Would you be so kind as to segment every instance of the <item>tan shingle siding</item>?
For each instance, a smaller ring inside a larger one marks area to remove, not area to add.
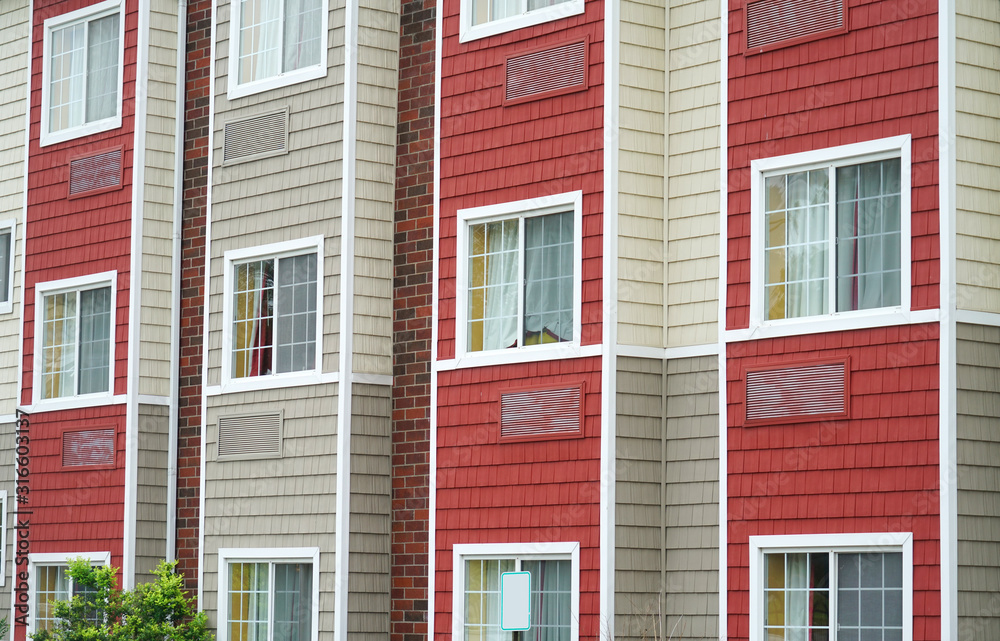
[[[957,254],[958,308],[1000,313],[1000,268],[995,259],[1000,253],[1000,210],[997,205],[1000,194],[1000,170],[995,166],[1000,154],[1000,30],[1000,14],[997,3],[978,0],[960,0],[956,5],[956,70],[957,194]]]
[[[168,408],[161,406],[141,405],[139,409],[138,434],[136,529],[136,582],[144,582],[152,579],[151,570],[155,568],[158,562],[166,558],[166,537],[168,497],[167,478],[169,439],[169,415]]]

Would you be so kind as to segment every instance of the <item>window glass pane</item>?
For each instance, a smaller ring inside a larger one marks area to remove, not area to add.
[[[79,23],[51,31],[50,68],[49,105],[49,131],[58,131],[68,128],[82,125],[84,121],[85,51],[86,23]]]
[[[233,377],[238,378],[272,374],[272,352],[274,316],[273,304],[274,294],[274,260],[268,259],[239,264],[234,268],[233,331]]]
[[[120,18],[119,13],[88,22],[87,62],[86,121],[91,122],[115,116],[119,102],[118,95],[119,46]]]
[[[99,289],[80,291],[80,329],[79,386],[81,394],[104,392],[109,391],[110,362],[111,288],[105,287]]]
[[[544,560],[522,561],[521,570],[530,572],[531,578],[531,638],[540,641],[568,641],[571,628],[569,622],[569,609],[571,590],[571,562],[567,559],[562,560]]]
[[[321,25],[322,27],[321,0],[285,0],[283,70],[287,72],[319,64],[322,42]]]
[[[874,638],[899,638],[902,628],[902,587],[889,587],[902,584],[902,572],[901,553],[845,553],[838,555],[838,622],[842,639],[845,632],[849,638],[863,639]]]
[[[42,391],[42,398],[47,399],[76,395],[76,316],[77,296],[76,291],[45,296],[43,304]]]
[[[35,592],[35,630],[52,630],[55,623],[52,602],[59,600],[67,600],[69,596],[69,579],[66,573],[66,566],[39,566],[34,568],[36,585]]]
[[[230,626],[231,641],[267,641],[268,567],[268,563],[229,563],[229,587],[230,605],[228,615],[228,622]]]
[[[275,76],[281,72],[281,0],[241,0],[240,7],[239,66],[239,83],[242,84]]]
[[[552,6],[566,2],[570,0],[528,0],[528,11],[532,11],[543,7]]]
[[[317,258],[314,254],[279,259],[278,267],[277,314],[277,372],[281,373],[285,372],[311,370],[315,368],[315,354],[316,338],[315,334],[317,271]]]
[[[465,600],[465,639],[504,640],[511,640],[511,634],[500,630],[500,610],[499,606],[500,588],[500,573],[514,571],[514,559],[470,559],[465,561],[466,577]]]
[[[829,582],[829,553],[777,553],[764,555],[765,584],[764,625],[768,639],[800,639],[821,640],[829,639],[829,619],[830,597],[828,588]]]
[[[517,219],[470,225],[469,285],[470,309],[467,348],[471,351],[501,349],[516,346],[518,304],[516,283],[518,278],[518,224]]]
[[[10,299],[9,293],[11,272],[11,260],[13,249],[12,235],[10,231],[0,233],[0,302],[8,302]]]
[[[573,226],[572,212],[525,218],[524,344],[528,345],[569,341],[573,340],[573,315],[572,296],[573,274]]]
[[[274,564],[274,609],[275,641],[307,641],[311,637],[312,591],[312,564],[294,563],[290,564]]]

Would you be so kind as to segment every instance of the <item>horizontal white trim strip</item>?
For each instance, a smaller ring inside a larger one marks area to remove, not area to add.
[[[626,345],[618,344],[617,351],[619,356],[665,360],[706,356],[718,356],[722,350],[720,345],[716,343],[662,348],[658,348],[646,346]]]
[[[752,554],[759,550],[780,549],[787,551],[794,550],[807,550],[813,548],[837,548],[838,552],[845,548],[852,548],[875,549],[883,547],[892,548],[902,546],[911,541],[913,536],[911,532],[874,532],[870,533],[801,534],[749,536],[749,542]]]
[[[956,322],[961,323],[973,324],[991,326],[1000,326],[1000,314],[980,311],[959,309],[955,311],[955,318]]]
[[[433,371],[447,371],[474,367],[569,359],[601,356],[601,344],[582,346],[566,346],[554,345],[550,347],[544,347],[503,350],[485,353],[469,354],[457,359],[450,359],[432,362]]]
[[[393,377],[389,375],[366,373],[360,373],[356,372],[351,374],[352,382],[362,384],[380,385],[387,386],[391,386],[393,382]]]
[[[125,404],[128,400],[128,395],[113,395],[102,394],[93,396],[45,400],[22,408],[27,414],[33,414],[73,409]]]
[[[311,373],[301,376],[269,376],[249,377],[245,379],[235,379],[224,385],[206,386],[206,396],[216,396],[230,393],[305,386],[323,384],[338,383],[340,378],[339,372],[328,372],[324,373]]]
[[[170,397],[152,395],[138,394],[137,399],[139,404],[155,405],[160,406],[169,406],[171,401]]]
[[[892,326],[940,322],[941,314],[939,308],[906,312],[898,311],[874,314],[811,318],[797,322],[778,325],[770,325],[747,329],[727,330],[724,334],[727,343],[769,338],[795,336]]]
[[[110,564],[111,558],[110,552],[68,552],[46,553],[29,553],[29,563],[34,564],[67,564],[70,559],[82,558],[92,563],[100,564],[105,566]]]
[[[13,423],[19,419],[19,416],[15,414],[8,414],[4,415],[0,415],[0,425],[9,423]]]

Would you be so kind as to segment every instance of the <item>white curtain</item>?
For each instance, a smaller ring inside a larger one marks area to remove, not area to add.
[[[573,339],[573,265],[574,249],[572,212],[529,218],[525,220],[525,285],[524,320],[525,344],[569,341]]]
[[[517,329],[518,297],[517,290],[518,268],[518,221],[514,219],[486,224],[487,275],[486,279],[485,323],[483,341],[483,350],[503,349],[514,346],[517,341]]]
[[[279,0],[243,0],[241,7],[240,67],[239,76],[241,84],[271,77],[281,74],[281,5]]]
[[[321,24],[321,0],[285,0],[283,68],[285,72],[319,64],[322,43]]]
[[[76,369],[76,317],[77,297],[76,292],[47,295],[44,300],[43,355],[42,398],[55,398],[75,395],[76,391],[75,373]]]
[[[54,132],[84,124],[84,104],[83,100],[85,76],[84,61],[84,50],[86,34],[86,24],[82,23],[53,31],[52,36],[50,67],[49,106],[49,130]]]
[[[79,390],[80,394],[106,392],[109,388],[110,364],[110,333],[111,287],[97,289],[80,292],[80,344],[79,348],[80,370],[79,374],[80,378]]]
[[[87,86],[86,117],[87,123],[116,116],[118,103],[118,82],[120,15],[117,13],[92,21],[88,25],[87,48],[87,69],[86,80]]]

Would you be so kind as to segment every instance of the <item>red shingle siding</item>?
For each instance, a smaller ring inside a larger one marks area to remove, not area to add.
[[[401,25],[395,209],[395,236],[393,410],[391,577],[391,641],[413,641],[427,637],[430,446],[430,379],[433,242],[434,42],[436,0],[405,0],[401,5]]]
[[[749,638],[748,537],[752,535],[892,531],[914,532],[914,640],[921,641],[940,638],[938,408],[938,325],[927,324],[738,343],[727,346],[728,434],[729,638],[734,641]],[[806,358],[838,358],[850,354],[850,419],[738,428],[743,417],[741,367]]]
[[[452,603],[452,548],[455,543],[488,543],[546,541],[580,541],[581,551],[580,638],[596,638],[601,630],[598,620],[599,533],[600,511],[600,357],[467,369],[439,373],[436,575],[436,638],[450,639]],[[583,438],[499,444],[499,389],[516,385],[548,385],[576,384],[586,380]]]
[[[603,137],[603,1],[589,1],[583,14],[463,44],[458,43],[458,2],[448,6],[444,22],[447,33],[442,42],[441,115],[441,190],[439,316],[438,358],[454,357],[456,213],[459,209],[507,202],[578,190],[583,190],[583,277],[582,344],[595,344],[601,341],[601,237]],[[587,36],[590,40],[588,90],[503,107],[506,57]]]
[[[743,0],[730,0],[729,59],[729,244],[727,328],[746,328],[749,322],[750,160],[758,159],[905,134],[912,135],[912,307],[916,309],[937,308],[939,275],[937,179],[937,3],[928,0],[848,1],[849,32],[752,56],[743,56]]]
[[[186,100],[185,111],[181,285],[181,313],[179,403],[176,555],[180,571],[185,574],[187,590],[197,590],[199,526],[202,368],[205,285],[205,255],[209,114],[210,53],[212,0],[189,0],[187,7]]]

